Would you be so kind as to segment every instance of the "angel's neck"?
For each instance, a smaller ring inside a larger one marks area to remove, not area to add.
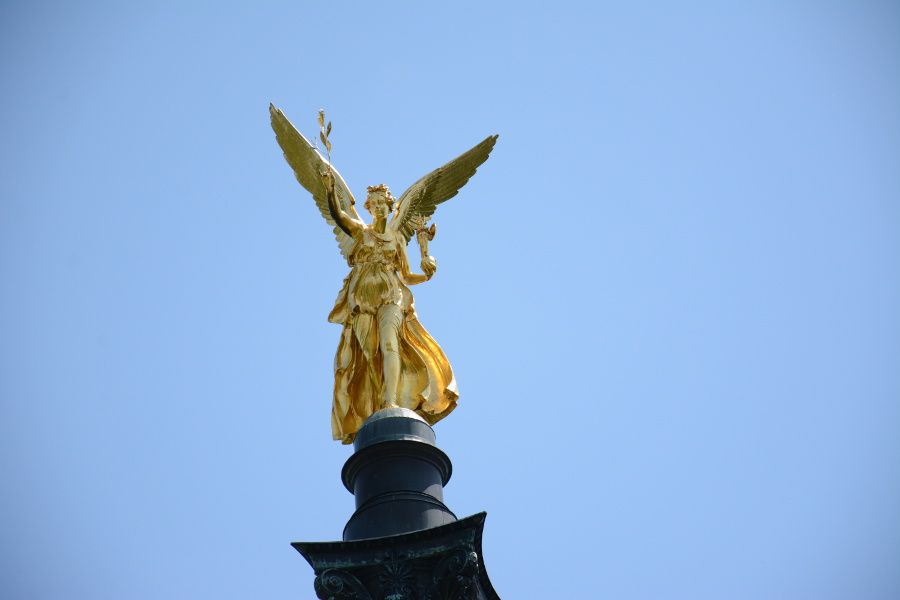
[[[386,218],[380,217],[375,217],[371,225],[374,230],[379,233],[384,233],[386,229],[386,225],[387,221]]]

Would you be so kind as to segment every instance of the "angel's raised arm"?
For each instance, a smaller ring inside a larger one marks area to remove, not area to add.
[[[362,223],[349,215],[343,210],[336,196],[335,189],[335,181],[333,172],[329,170],[323,173],[322,176],[327,198],[329,213],[334,221],[340,229],[350,236],[355,237],[360,233],[363,227]]]
[[[352,250],[356,243],[353,232],[358,231],[363,227],[362,221],[354,207],[354,199],[348,187],[338,171],[327,161],[323,158],[307,139],[301,135],[281,111],[270,104],[271,123],[278,142],[299,183],[312,194],[320,213],[332,227],[342,255],[349,261]]]

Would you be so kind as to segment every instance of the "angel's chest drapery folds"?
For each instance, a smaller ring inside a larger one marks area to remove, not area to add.
[[[398,270],[400,265],[398,252],[400,248],[394,235],[386,233],[382,234],[375,232],[366,227],[356,241],[350,254],[349,264],[353,266],[375,263],[388,270]]]
[[[405,310],[411,307],[412,297],[408,289],[401,281],[398,272],[400,265],[400,247],[392,236],[365,231],[356,244],[350,256],[352,269],[339,294],[329,320],[333,322],[345,322],[352,314],[359,313],[376,314],[380,307],[389,304],[396,304]]]

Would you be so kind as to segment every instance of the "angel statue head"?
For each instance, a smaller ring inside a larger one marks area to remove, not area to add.
[[[380,184],[367,187],[367,198],[363,206],[375,217],[385,217],[393,211],[394,203],[395,200],[386,184]]]

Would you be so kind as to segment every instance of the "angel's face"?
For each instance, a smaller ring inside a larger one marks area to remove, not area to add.
[[[391,203],[385,193],[380,191],[376,191],[368,194],[365,204],[365,208],[376,218],[385,218],[391,213]]]

